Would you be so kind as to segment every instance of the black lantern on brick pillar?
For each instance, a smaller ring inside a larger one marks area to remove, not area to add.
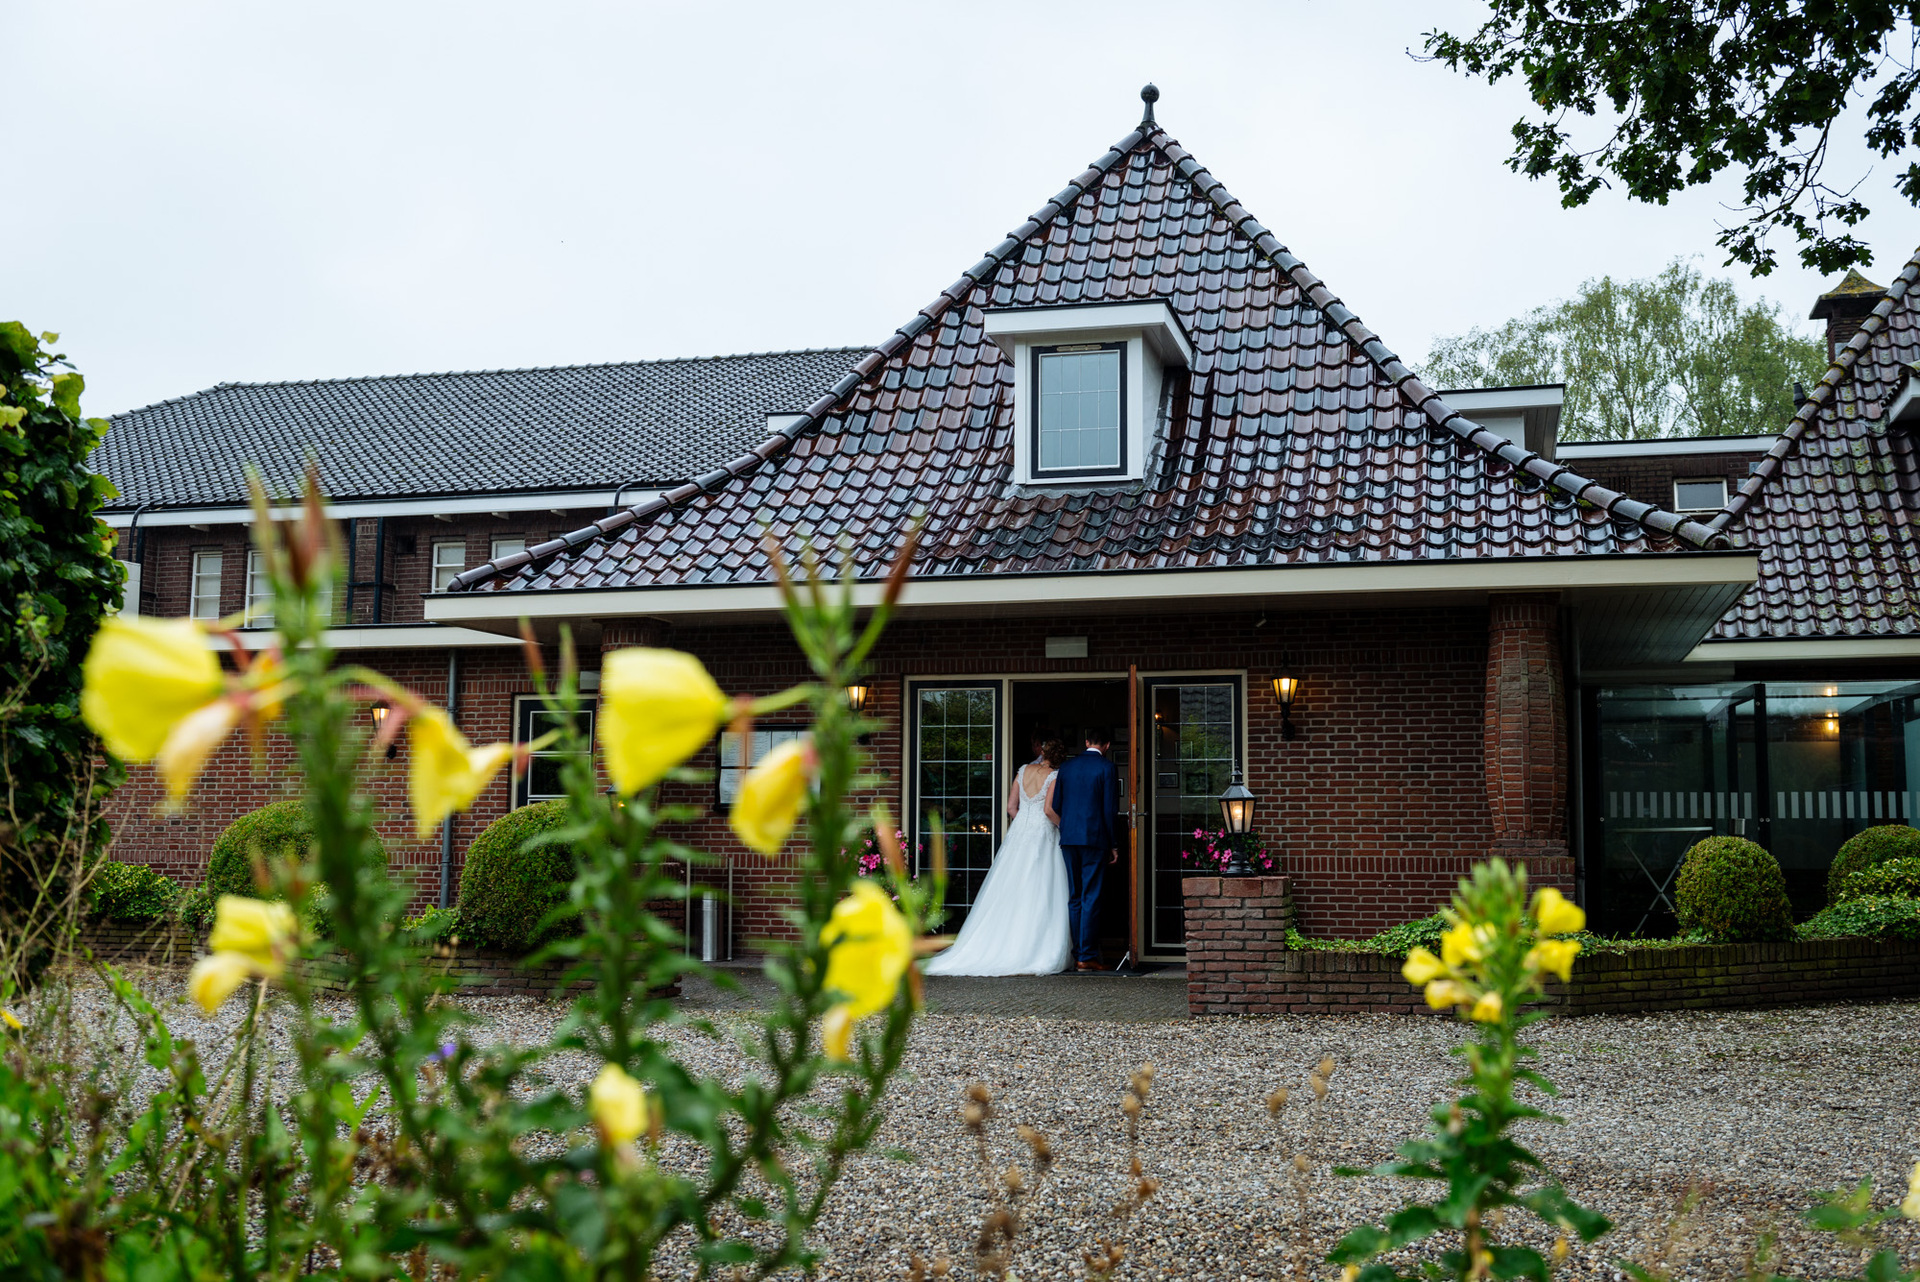
[[[1243,784],[1240,770],[1236,768],[1233,773],[1231,783],[1218,799],[1224,828],[1228,833],[1238,836],[1251,832],[1257,797]]]
[[[1272,679],[1272,687],[1282,715],[1281,732],[1283,739],[1294,739],[1297,733],[1291,721],[1290,713],[1298,692],[1298,680],[1291,672],[1290,659],[1284,660],[1279,673]]]

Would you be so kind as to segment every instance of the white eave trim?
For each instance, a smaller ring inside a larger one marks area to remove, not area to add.
[[[1350,564],[1223,570],[990,576],[909,580],[902,605],[922,609],[985,607],[1044,602],[1067,606],[1152,599],[1163,610],[1179,603],[1251,597],[1350,598],[1419,594],[1598,589],[1637,591],[1667,587],[1708,587],[1751,584],[1757,575],[1758,555],[1746,551],[1658,556],[1515,558],[1501,560]],[[782,607],[778,589],[773,585],[474,592],[428,595],[424,601],[428,619],[449,623],[545,618],[669,617],[683,615],[778,613]],[[855,586],[855,602],[865,608],[879,603],[884,585],[866,581]]]
[[[337,519],[564,511],[610,507],[617,499],[624,506],[632,506],[659,495],[659,489],[631,488],[515,494],[468,494],[442,497],[360,500],[328,504],[328,515]],[[251,522],[252,510],[244,505],[209,506],[151,509],[139,515],[140,528],[244,524]],[[128,528],[132,523],[132,511],[103,512],[101,518],[110,528]],[[284,506],[271,509],[274,520],[289,520],[299,514],[298,507]]]
[[[1001,347],[1010,360],[1016,359],[1016,342],[1054,341],[1069,342],[1122,332],[1140,332],[1163,364],[1191,367],[1195,352],[1176,314],[1161,300],[1127,303],[986,310],[983,315],[983,333]]]
[[[1556,459],[1562,462],[1581,459],[1621,459],[1660,456],[1692,456],[1747,453],[1764,454],[1778,438],[1774,435],[1736,437],[1714,437],[1596,442],[1560,442],[1556,449]]]
[[[1741,641],[1708,641],[1700,643],[1687,657],[1686,662],[1693,663],[1901,658],[1920,658],[1920,637],[1858,637],[1854,638],[1823,638]]]
[[[454,626],[425,624],[421,625],[376,625],[326,630],[323,634],[324,644],[335,650],[393,649],[430,649],[519,646],[521,638]],[[264,629],[243,629],[239,634],[249,649],[264,649],[271,645],[284,645],[284,639],[279,633]],[[209,648],[224,651],[232,647],[225,636],[209,636]]]
[[[1449,407],[1469,415],[1477,413],[1517,413],[1536,408],[1560,408],[1564,406],[1565,383],[1533,386],[1446,390],[1438,394]]]

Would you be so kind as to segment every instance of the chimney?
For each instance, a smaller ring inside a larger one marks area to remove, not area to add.
[[[1839,348],[1860,330],[1865,319],[1887,295],[1886,289],[1867,280],[1850,268],[1843,280],[1831,290],[1819,296],[1810,314],[1810,319],[1825,320],[1829,362],[1833,360]]]

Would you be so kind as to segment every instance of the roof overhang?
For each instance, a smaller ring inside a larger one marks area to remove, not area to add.
[[[1710,663],[1920,659],[1920,636],[1900,637],[1790,638],[1732,641],[1702,641],[1687,655],[1687,663]]]
[[[523,644],[518,636],[493,631],[429,623],[425,624],[365,625],[328,629],[322,633],[323,643],[332,650],[495,648]],[[285,645],[285,638],[279,633],[266,629],[244,629],[237,633],[249,650]],[[207,639],[208,649],[226,651],[234,648],[228,634],[210,634]]]
[[[1177,316],[1165,302],[1152,301],[987,310],[983,314],[983,332],[1013,360],[1019,343],[1070,342],[1091,340],[1121,332],[1139,332],[1163,365],[1191,367],[1195,351]]]
[[[1899,424],[1912,425],[1920,420],[1920,373],[1914,365],[1908,365],[1903,373],[1897,392],[1888,406],[1885,419],[1889,425]]]
[[[392,517],[478,515],[494,513],[563,512],[639,503],[658,494],[658,488],[633,488],[478,494],[337,501],[328,503],[327,514],[337,519]],[[138,512],[140,528],[241,524],[252,521],[252,510],[244,504],[154,507]],[[126,528],[134,522],[135,510],[101,512],[101,518],[110,528]],[[273,520],[294,519],[301,509],[280,505],[271,509]]]
[[[904,617],[995,617],[1195,613],[1258,609],[1417,608],[1479,602],[1502,592],[1552,592],[1579,611],[1584,661],[1620,664],[1679,661],[1687,655],[1756,577],[1758,557],[1750,551],[1671,554],[1367,563],[1206,570],[931,577],[910,580],[897,610]],[[444,593],[425,597],[427,619],[475,629],[513,633],[522,616],[548,629],[562,622],[647,617],[686,623],[766,622],[778,616],[782,600],[772,584]],[[868,608],[879,603],[883,584],[863,581],[854,588],[857,603]]]

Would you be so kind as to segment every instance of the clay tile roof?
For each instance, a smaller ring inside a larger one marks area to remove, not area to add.
[[[317,456],[329,495],[340,500],[484,492],[536,492],[674,483],[709,469],[765,439],[767,414],[800,410],[865,352],[847,348],[549,368],[441,373],[260,384],[231,383],[115,416],[91,463],[122,491],[108,508],[246,503],[245,466],[260,467],[271,493],[297,494],[308,454]]]
[[[765,518],[778,535],[850,540],[858,576],[883,574],[908,512],[928,514],[914,573],[923,577],[1682,551],[1714,542],[1712,530],[1628,497],[1514,445],[1452,410],[1183,148],[1149,119],[1109,150],[874,352],[824,391],[770,449],[728,465],[726,478],[690,486],[601,520],[579,547],[559,539],[462,574],[453,590],[523,590],[765,582],[757,522]],[[1184,326],[1196,352],[1191,370],[1175,382],[1145,482],[1079,491],[1024,490],[1013,484],[1012,367],[981,331],[985,309],[1143,300],[1165,301]]]
[[[1706,524],[1759,554],[1759,579],[1711,634],[1717,640],[1920,635],[1920,441],[1910,427],[1888,427],[1883,414],[1920,357],[1920,319],[1913,287],[1920,278],[1920,251],[1916,251],[1855,334],[1838,350],[1827,372],[1723,511]]]

